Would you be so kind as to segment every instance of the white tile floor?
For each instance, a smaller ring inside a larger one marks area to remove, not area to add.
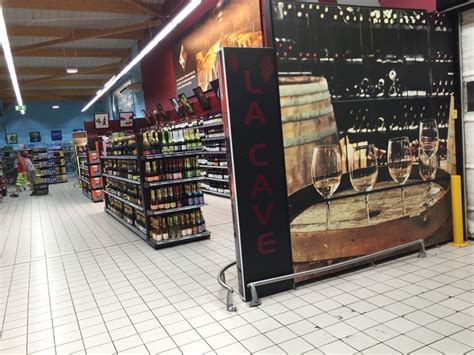
[[[474,353],[474,338],[473,247],[456,249],[447,245],[429,250],[427,259],[417,259],[414,255],[327,280],[264,299],[261,308],[250,308],[236,298],[238,314],[228,314],[224,305],[225,294],[214,279],[219,269],[234,259],[233,235],[229,200],[207,195],[208,206],[204,212],[212,236],[210,240],[155,251],[131,232],[103,212],[103,205],[90,203],[72,183],[50,186],[50,195],[31,198],[25,194],[18,199],[6,198],[0,205],[1,293],[0,297],[1,353],[43,353],[48,354],[91,353],[200,353],[215,352],[220,354],[261,353],[376,353],[451,354]],[[235,273],[227,276],[235,284]]]

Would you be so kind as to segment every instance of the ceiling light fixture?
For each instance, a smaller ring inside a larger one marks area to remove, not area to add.
[[[23,106],[23,103],[14,64],[7,32],[5,21],[3,13],[3,8],[0,4],[0,39],[2,44],[4,56],[6,61],[15,95],[19,106]],[[20,110],[21,114],[25,114],[25,110]]]
[[[71,68],[66,68],[66,72],[69,74],[74,74],[78,73],[78,68],[74,68],[70,67]]]
[[[140,52],[132,61],[127,64],[120,73],[110,79],[97,94],[80,112],[84,112],[88,109],[128,72],[133,67],[138,63],[159,43],[178,25],[192,12],[198,7],[202,0],[190,0],[190,2],[162,29],[158,33]]]
[[[61,107],[58,105],[52,105],[52,109],[58,109]]]

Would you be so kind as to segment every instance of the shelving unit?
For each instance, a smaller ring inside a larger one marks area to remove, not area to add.
[[[225,146],[225,141],[224,130],[221,113],[215,113],[204,118],[202,124],[199,128],[204,151],[200,156],[199,165],[203,170],[203,191],[212,194],[223,197],[229,197],[230,195]]]
[[[3,197],[7,195],[7,188],[6,179],[4,175],[3,166],[3,151],[0,151],[0,202],[2,201]]]
[[[105,211],[150,244],[153,248],[157,249],[204,239],[210,238],[210,232],[206,231],[201,209],[205,205],[200,186],[202,179],[197,157],[202,151],[198,130],[185,124],[162,127],[160,131],[154,130],[133,134],[115,136],[107,142],[107,155],[101,157],[105,191]]]
[[[78,168],[78,176],[80,185],[84,194],[94,202],[100,202],[104,200],[103,181],[99,153],[98,142],[90,143],[95,145],[95,149],[89,149],[89,143],[82,143],[75,146],[76,157]]]
[[[30,159],[31,159],[36,169],[36,183],[46,183],[50,184],[63,183],[67,182],[66,165],[64,157],[64,152],[61,147],[55,148],[54,146],[50,148],[38,148],[28,149]]]

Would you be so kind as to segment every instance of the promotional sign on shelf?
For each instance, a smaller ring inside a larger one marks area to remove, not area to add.
[[[277,76],[274,50],[269,48],[224,48],[219,53],[222,109],[226,142],[236,249],[239,286],[239,293],[244,300],[249,301],[250,293],[246,286],[250,282],[292,273],[292,262],[285,175],[283,156],[283,144]],[[260,287],[259,294],[264,296],[292,288],[292,280]]]

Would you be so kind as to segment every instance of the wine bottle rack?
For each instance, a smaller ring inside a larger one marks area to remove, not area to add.
[[[273,8],[275,45],[278,64],[278,72],[283,75],[292,74],[320,76],[328,80],[327,96],[320,98],[331,102],[340,138],[347,138],[351,143],[368,142],[382,150],[386,149],[388,139],[407,135],[414,144],[418,138],[418,125],[422,119],[435,118],[439,124],[440,140],[440,154],[442,159],[446,157],[446,147],[450,97],[455,92],[454,81],[452,26],[446,14],[407,9],[397,9],[331,5],[309,2],[283,1]]]
[[[76,154],[78,165],[78,173],[80,185],[85,196],[86,196],[94,202],[102,202],[104,198],[103,181],[101,167],[98,150],[98,144],[96,149],[89,149],[88,143],[84,145],[76,146]]]
[[[197,157],[202,151],[199,137],[190,138],[190,131],[194,132],[192,125],[180,125],[160,127],[158,131],[154,130],[129,134],[124,137],[115,137],[106,144],[107,152],[101,158],[102,167],[105,184],[105,211],[146,241],[155,249],[210,238],[210,232],[206,231],[201,209],[206,204],[195,195],[200,191],[199,183],[205,179],[200,176],[200,169],[197,163]],[[188,199],[184,193],[192,183],[194,194],[194,198]],[[174,132],[177,130],[188,130],[183,141],[183,132]],[[194,203],[188,206],[185,201]]]
[[[53,147],[51,148],[38,148],[28,149],[29,157],[35,166],[36,172],[36,183],[43,183],[54,184],[67,182],[67,178],[65,158],[63,149]]]
[[[221,113],[216,113],[203,118],[202,125],[199,126],[204,151],[200,156],[200,166],[203,171],[203,176],[205,180],[203,182],[203,191],[207,193],[223,197],[230,197],[229,182],[227,170],[227,164],[225,146],[225,141],[224,130]]]

